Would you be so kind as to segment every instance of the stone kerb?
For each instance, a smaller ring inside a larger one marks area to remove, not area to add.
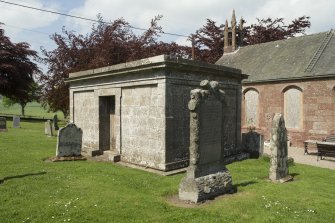
[[[287,135],[287,131],[285,126],[285,122],[282,114],[276,113],[274,116],[272,124],[271,133],[270,145],[271,155],[270,164],[269,179],[273,182],[279,182],[281,183],[289,181],[293,179],[289,174],[288,159],[288,152]]]
[[[0,132],[6,132],[7,131],[7,127],[6,118],[4,117],[0,117]]]
[[[223,105],[225,102],[225,93],[220,87],[218,82],[205,80],[200,83],[201,89],[195,89],[191,91],[191,99],[188,105],[190,112],[190,163],[185,178],[181,181],[179,189],[179,199],[188,201],[197,202],[212,198],[221,194],[232,192],[232,179],[229,172],[224,165],[222,139],[223,120],[222,116],[223,110]]]
[[[83,134],[82,130],[72,123],[68,123],[65,127],[60,129],[58,133],[57,147],[56,152],[56,156],[59,157],[80,156],[81,156],[82,140],[82,134]]]

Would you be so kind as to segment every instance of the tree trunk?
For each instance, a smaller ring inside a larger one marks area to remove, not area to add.
[[[25,109],[26,103],[20,103],[21,109],[21,115],[24,116],[25,114]]]

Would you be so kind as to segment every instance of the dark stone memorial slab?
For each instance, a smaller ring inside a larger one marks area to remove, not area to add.
[[[242,145],[243,151],[249,153],[251,158],[258,158],[263,154],[264,144],[264,136],[252,130],[250,130],[250,131],[246,133],[242,133]]]
[[[201,89],[195,89],[191,91],[191,99],[188,105],[190,112],[190,163],[185,178],[181,181],[179,189],[179,199],[194,202],[198,202],[209,199],[222,194],[232,192],[232,178],[229,172],[224,165],[223,141],[223,105],[225,102],[225,93],[219,86],[218,82],[205,80],[200,83]]]
[[[60,129],[58,133],[58,139],[57,143],[56,156],[59,157],[80,156],[81,156],[82,140],[82,130],[72,123],[68,123],[65,127]]]
[[[7,129],[6,118],[4,117],[0,117],[0,132],[4,132],[8,130]]]
[[[53,127],[55,130],[59,130],[58,119],[58,118],[57,114],[54,114],[53,119]]]

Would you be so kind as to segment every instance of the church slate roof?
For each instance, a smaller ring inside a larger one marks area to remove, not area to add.
[[[218,65],[222,65],[234,68],[241,69],[244,74],[250,75],[248,79],[243,81],[244,83],[257,82],[263,82],[296,79],[315,78],[329,76],[335,77],[335,37],[334,30],[330,30],[329,32],[325,32],[297,37],[254,45],[242,47],[234,52],[225,54],[215,63]]]

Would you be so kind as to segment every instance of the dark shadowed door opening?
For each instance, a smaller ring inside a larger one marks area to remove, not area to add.
[[[115,150],[115,134],[114,129],[115,107],[115,96],[103,96],[99,97],[99,151],[102,153],[107,150]]]

